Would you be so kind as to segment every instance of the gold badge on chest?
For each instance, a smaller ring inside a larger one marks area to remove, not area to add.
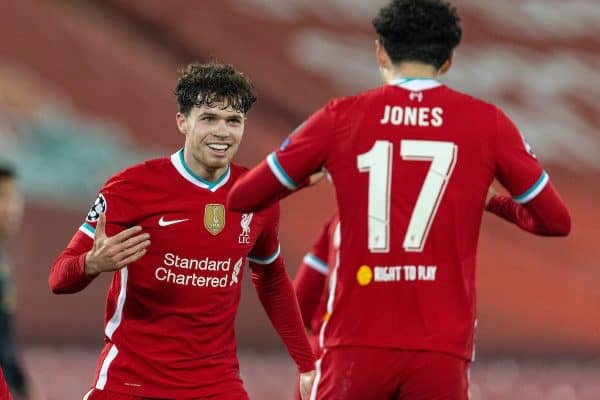
[[[204,224],[206,229],[213,235],[217,235],[224,229],[225,225],[225,209],[224,205],[220,204],[206,204],[204,214]]]

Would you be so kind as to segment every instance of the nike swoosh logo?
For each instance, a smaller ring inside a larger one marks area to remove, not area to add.
[[[164,220],[164,217],[161,217],[158,222],[159,226],[164,227],[179,223],[187,221],[188,219],[171,220],[169,221]]]

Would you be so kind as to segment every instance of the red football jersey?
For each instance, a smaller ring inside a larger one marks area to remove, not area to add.
[[[547,185],[548,177],[513,123],[497,107],[453,90],[434,79],[400,79],[392,83],[352,97],[334,100],[313,115],[287,139],[278,150],[268,156],[266,162],[279,182],[292,191],[311,174],[325,167],[335,184],[341,224],[340,265],[332,272],[331,297],[327,307],[330,318],[323,328],[326,346],[366,346],[407,349],[423,349],[444,352],[468,359],[472,357],[475,319],[475,265],[478,236],[487,190],[495,176],[507,188],[516,202],[525,203],[534,198]]]
[[[257,213],[242,214],[229,211],[224,207],[227,194],[233,183],[246,170],[233,164],[217,182],[208,182],[195,175],[185,164],[181,150],[170,157],[150,161],[127,169],[109,179],[102,189],[87,218],[63,254],[72,255],[83,254],[91,248],[99,212],[105,212],[107,220],[106,230],[108,237],[137,224],[150,234],[151,245],[142,259],[115,272],[108,293],[105,318],[105,346],[98,361],[93,387],[142,397],[165,398],[189,398],[226,393],[234,383],[238,388],[240,381],[234,333],[234,319],[240,300],[242,276],[246,260],[260,264],[269,264],[279,257],[278,227],[279,205]]]
[[[311,331],[311,343],[315,355],[319,356],[323,345],[319,336],[322,324],[328,317],[326,312],[329,295],[330,271],[334,269],[338,262],[340,239],[340,230],[339,219],[337,211],[323,227],[308,253],[304,256],[295,279],[294,284],[304,321]]]

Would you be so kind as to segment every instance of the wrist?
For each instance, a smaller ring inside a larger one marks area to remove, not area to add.
[[[87,252],[84,258],[84,272],[87,277],[92,278],[96,277],[101,273],[95,264],[91,259],[91,251],[90,251],[88,252]]]

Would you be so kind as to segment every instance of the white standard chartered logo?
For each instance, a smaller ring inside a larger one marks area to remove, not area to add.
[[[240,258],[236,263],[234,266],[233,271],[231,277],[231,281],[230,286],[231,286],[238,283],[238,275],[241,269],[242,264],[243,262],[243,258]]]
[[[241,270],[245,258],[241,257],[236,261],[232,269],[231,264],[231,258],[221,260],[217,260],[206,257],[201,259],[187,258],[171,253],[165,253],[163,260],[163,265],[156,268],[155,273],[155,277],[158,281],[185,286],[222,288],[238,284],[238,276]]]

